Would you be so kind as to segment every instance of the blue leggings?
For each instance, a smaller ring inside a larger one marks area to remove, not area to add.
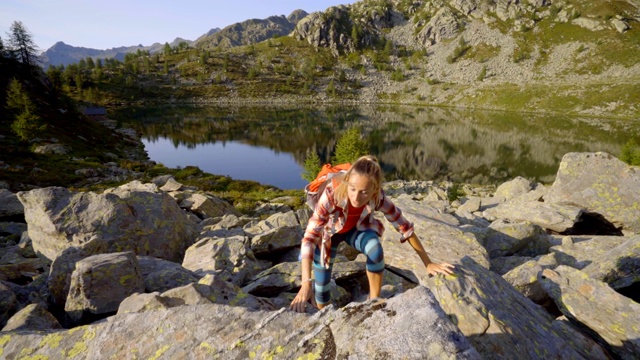
[[[329,262],[329,268],[326,269],[320,265],[321,249],[318,245],[314,252],[313,269],[315,280],[315,299],[317,303],[323,305],[329,303],[331,299],[330,289],[330,285],[332,269],[338,246],[342,240],[357,250],[366,255],[366,268],[368,272],[379,273],[384,270],[384,258],[383,249],[378,236],[373,230],[357,231],[355,228],[344,234],[335,234],[331,239],[331,256]]]

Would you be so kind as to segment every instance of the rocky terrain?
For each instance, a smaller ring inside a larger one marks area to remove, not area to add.
[[[392,41],[394,50],[390,62],[390,69],[402,70],[402,81],[393,81],[390,73],[377,70],[370,57],[362,57],[366,70],[365,74],[349,73],[363,84],[359,97],[361,101],[376,102],[381,97],[404,103],[426,103],[469,107],[535,111],[564,109],[569,112],[586,115],[638,117],[637,80],[640,76],[640,66],[636,60],[638,44],[637,25],[640,20],[640,5],[633,1],[602,2],[558,0],[487,1],[479,0],[396,1],[361,1],[348,6],[332,7],[321,13],[314,13],[300,21],[291,35],[318,47],[329,47],[335,54],[355,52],[360,48],[372,45],[381,38]],[[413,56],[402,59],[400,49],[427,54],[422,61]],[[617,93],[621,96],[595,98],[594,89],[605,94]],[[354,26],[361,30],[360,38],[355,42],[350,32]]]
[[[518,177],[495,188],[464,186],[464,196],[452,200],[450,184],[397,181],[385,184],[385,190],[413,223],[432,259],[456,263],[456,275],[429,277],[411,249],[398,241],[399,235],[388,225],[383,239],[386,267],[382,299],[366,301],[367,286],[364,258],[342,247],[334,269],[333,306],[299,315],[286,309],[300,285],[299,242],[310,211],[290,208],[284,198],[262,204],[252,216],[242,215],[227,203],[203,191],[180,184],[169,176],[159,176],[150,183],[136,181],[100,192],[79,192],[56,186],[15,193],[1,190],[2,252],[0,268],[0,358],[207,358],[216,357],[331,358],[354,357],[362,358],[561,359],[634,359],[640,350],[638,290],[640,247],[639,171],[606,153],[568,153],[563,157],[555,182],[547,187]]]
[[[349,5],[336,6],[311,14],[298,10],[289,15],[247,20],[204,35],[181,53],[165,58],[140,56],[140,66],[152,59],[154,67],[144,70],[152,75],[133,74],[140,88],[134,100],[149,103],[330,103],[343,102],[363,104],[392,103],[449,106],[510,111],[551,112],[574,115],[636,119],[640,115],[638,83],[640,76],[640,3],[630,0],[605,1],[575,0],[386,0],[362,0]],[[115,89],[97,84],[95,91],[112,92],[111,102],[127,103],[133,98],[125,85]],[[94,96],[89,101],[99,101],[106,97]]]

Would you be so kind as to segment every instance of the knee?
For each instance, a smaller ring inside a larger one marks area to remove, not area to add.
[[[384,252],[380,241],[376,234],[375,236],[368,238],[364,247],[364,253],[367,258],[367,263],[373,265],[380,265],[384,266]]]

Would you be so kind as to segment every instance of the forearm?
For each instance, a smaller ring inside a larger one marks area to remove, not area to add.
[[[311,267],[312,260],[309,258],[303,258],[301,261],[301,280],[303,284],[308,283],[310,282],[311,276],[311,271],[312,265]]]
[[[432,262],[427,253],[416,234],[414,233],[406,240],[408,240],[412,247],[416,252],[421,259],[424,264],[425,268],[426,267]]]

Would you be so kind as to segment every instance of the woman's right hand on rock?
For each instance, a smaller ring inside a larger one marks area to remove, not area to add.
[[[315,302],[312,296],[313,294],[312,283],[308,281],[304,281],[298,293],[291,303],[289,308],[297,312],[305,312],[306,308],[309,304],[310,298],[313,303],[312,305],[315,306]]]

